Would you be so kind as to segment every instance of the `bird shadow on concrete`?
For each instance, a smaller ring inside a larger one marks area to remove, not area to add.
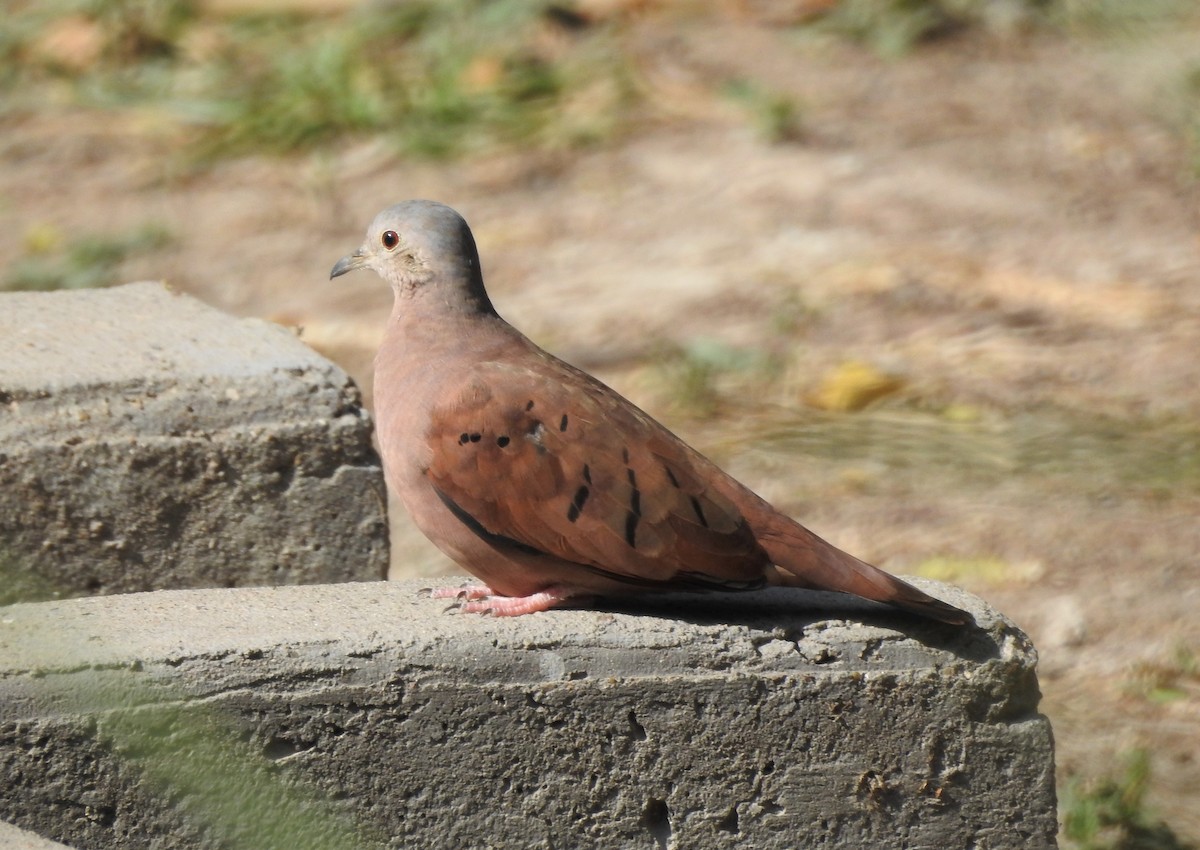
[[[1002,620],[989,618],[987,625],[955,626],[926,619],[876,603],[839,593],[791,588],[772,587],[748,592],[669,593],[595,599],[587,608],[608,613],[653,617],[707,626],[734,625],[770,632],[783,628],[793,635],[818,635],[826,623],[849,623],[889,630],[929,648],[946,652],[962,660],[979,663],[1000,658],[1000,641],[1011,627]]]

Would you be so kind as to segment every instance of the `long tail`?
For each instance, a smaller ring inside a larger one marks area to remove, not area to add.
[[[780,585],[841,592],[888,604],[923,617],[954,625],[972,625],[975,621],[971,614],[928,595],[909,584],[836,548],[786,516],[772,510],[757,523],[753,523],[761,544],[778,568],[771,581]]]

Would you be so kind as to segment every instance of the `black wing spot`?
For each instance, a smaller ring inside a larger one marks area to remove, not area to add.
[[[636,531],[640,518],[638,514],[631,509],[627,514],[625,528],[625,538],[628,545],[632,548],[636,548]]]
[[[679,490],[681,485],[670,467],[664,465],[664,469],[672,486]]]
[[[576,492],[567,513],[568,520],[573,523],[577,520],[589,496],[590,492],[589,488],[585,485],[581,485]]]
[[[695,496],[690,497],[691,504],[698,520],[703,527],[708,528],[709,526],[705,516],[699,499]]]
[[[559,425],[560,432],[565,432],[568,426],[568,416],[565,412],[561,418]]]
[[[470,439],[470,435],[464,432],[460,436],[458,441],[460,445],[466,444]]]
[[[525,410],[528,411],[532,410],[534,406],[534,400],[528,400],[525,407]]]
[[[496,439],[497,444],[500,448],[504,448],[509,445],[510,441],[509,437],[505,435],[501,435]]]
[[[630,458],[628,447],[624,447],[622,452],[623,462],[628,466]]]
[[[586,482],[590,485],[592,483],[592,479],[590,473],[590,469],[589,465],[585,464],[582,470],[582,476],[585,482]]]
[[[626,518],[625,531],[625,538],[628,545],[632,548],[636,548],[636,531],[641,517],[640,500],[640,491],[637,486],[636,472],[630,467],[627,471],[627,477],[631,488],[629,508]]]
[[[473,433],[469,435],[470,442],[475,443],[480,442],[482,435],[479,433]]]

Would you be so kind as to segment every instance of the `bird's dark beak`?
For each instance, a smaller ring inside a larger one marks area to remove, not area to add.
[[[330,273],[331,280],[348,272],[359,269],[364,267],[369,259],[361,248],[353,253],[342,258],[335,264]]]

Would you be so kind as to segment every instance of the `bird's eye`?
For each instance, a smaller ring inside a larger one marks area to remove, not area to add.
[[[399,242],[399,236],[395,231],[389,230],[383,233],[381,239],[383,245],[386,249],[391,250],[397,246]]]

